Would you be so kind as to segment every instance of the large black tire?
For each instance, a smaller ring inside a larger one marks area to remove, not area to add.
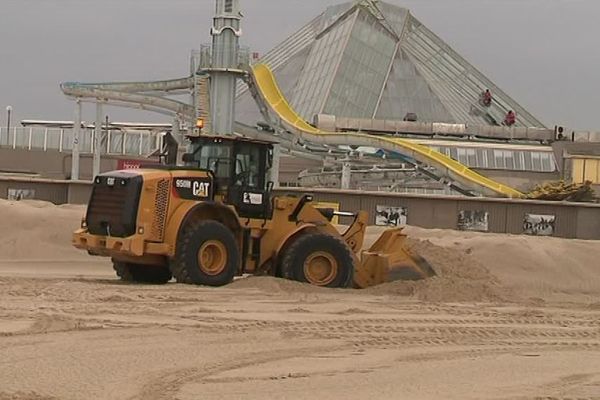
[[[239,261],[239,249],[233,233],[224,225],[216,221],[207,220],[193,223],[183,229],[178,238],[175,258],[170,261],[170,269],[177,282],[182,283],[217,287],[226,285],[232,282],[234,277],[238,271]]]
[[[320,233],[310,233],[301,235],[293,240],[284,251],[283,257],[280,266],[281,276],[287,279],[330,288],[347,288],[352,286],[355,262],[351,249],[340,239],[331,235]]]
[[[164,266],[151,266],[117,261],[113,260],[113,267],[117,275],[122,281],[129,282],[133,282],[153,284],[165,284],[172,279],[172,275],[168,267]]]

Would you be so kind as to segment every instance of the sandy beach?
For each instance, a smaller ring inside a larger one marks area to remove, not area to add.
[[[160,286],[125,284],[116,279],[108,260],[89,256],[70,247],[70,234],[79,224],[85,208],[74,206],[57,206],[40,202],[0,202],[0,400],[83,399],[394,399],[497,399],[600,399],[600,242],[406,228],[413,248],[429,260],[439,276],[423,282],[395,282],[364,290],[328,290],[267,277],[244,278],[218,289],[171,284]],[[370,229],[368,241],[373,241],[382,229]]]

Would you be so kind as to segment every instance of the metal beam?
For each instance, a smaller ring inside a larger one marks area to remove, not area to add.
[[[93,149],[93,179],[100,174],[101,160],[101,138],[102,134],[103,114],[103,108],[101,102],[96,102],[96,119],[94,132]]]
[[[77,98],[75,105],[75,115],[73,128],[72,149],[71,172],[71,180],[79,180],[80,170],[80,139],[82,112],[82,106],[81,101]]]
[[[345,162],[342,167],[341,184],[341,189],[344,190],[348,190],[351,188],[352,172],[351,165],[349,162]]]
[[[220,135],[234,135],[235,102],[237,75],[231,71],[239,69],[239,39],[241,35],[241,17],[239,0],[216,0],[216,13],[211,31],[212,39],[212,46],[210,68],[211,83],[210,92],[212,133]]]

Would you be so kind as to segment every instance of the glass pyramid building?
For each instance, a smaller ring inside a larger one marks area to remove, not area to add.
[[[544,124],[532,115],[414,17],[409,10],[380,1],[363,0],[344,3],[331,7],[262,57],[260,62],[268,64],[272,69],[284,94],[296,111],[308,121],[313,121],[316,115],[323,114],[354,118],[402,120],[408,113],[415,113],[419,121],[476,125],[500,125],[509,109],[517,113],[517,126],[544,128]],[[246,87],[240,83],[237,98],[238,122],[254,124],[262,118]],[[489,88],[495,97],[491,108],[480,105],[480,94]]]

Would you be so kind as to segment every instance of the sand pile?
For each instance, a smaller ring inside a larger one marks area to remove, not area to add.
[[[461,249],[443,248],[428,241],[410,240],[409,245],[412,250],[426,258],[436,270],[437,276],[431,279],[415,282],[398,281],[355,292],[356,294],[365,293],[370,294],[409,297],[424,301],[437,302],[486,302],[505,301],[514,297],[509,289],[505,288],[481,263]],[[316,287],[306,284],[269,277],[250,277],[237,280],[227,287],[235,289],[256,289],[262,292],[277,294],[331,294],[340,291]]]
[[[88,255],[75,249],[71,245],[71,236],[73,231],[79,227],[84,211],[84,207],[72,206],[57,206],[50,203],[35,201],[28,201],[12,202],[0,199],[0,231],[2,235],[0,242],[0,260],[63,260],[82,259]]]
[[[526,298],[535,298],[597,302],[600,298],[600,241],[588,241],[543,237],[472,233],[440,230],[427,230],[416,228],[410,228],[406,231],[411,237],[429,241],[436,246],[462,253],[477,261],[504,286],[512,288],[517,293]]]
[[[480,301],[489,302],[528,299],[547,299],[583,302],[590,304],[600,303],[600,241],[585,241],[550,238],[487,234],[439,230],[427,230],[409,227],[405,230],[415,251],[425,257],[434,267],[439,275],[435,278],[421,282],[396,282],[369,289],[370,293],[388,295],[410,296],[419,300],[455,302]],[[77,229],[85,209],[81,206],[57,206],[49,203],[34,201],[11,202],[0,199],[0,231],[3,235],[0,241],[0,261],[91,261],[86,253],[74,249],[71,245],[71,233]],[[231,288],[255,288],[264,292],[281,293],[313,292],[323,290],[296,283],[266,278],[254,278],[249,280],[240,280],[232,284]],[[384,229],[373,227],[368,230],[365,247],[370,246],[379,236]]]
[[[387,283],[379,286],[367,289],[368,293],[391,295],[410,296],[422,301],[439,302],[486,302],[505,301],[511,298],[511,294],[477,259],[460,249],[440,247],[427,240],[423,241],[411,239],[408,246],[416,253],[422,255],[432,266],[436,272],[437,276],[423,281],[411,282],[400,281]]]

